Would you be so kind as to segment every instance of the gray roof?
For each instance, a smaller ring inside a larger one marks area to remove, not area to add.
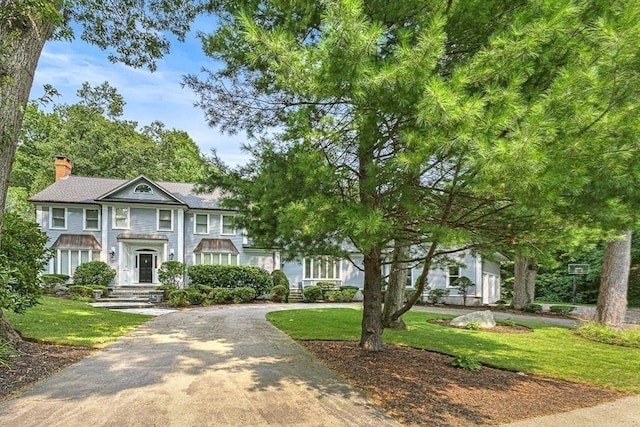
[[[136,179],[131,180],[73,176],[71,175],[54,183],[29,199],[33,203],[72,203],[97,204],[96,199],[131,181],[135,181]],[[183,201],[190,209],[220,209],[219,200],[221,196],[220,190],[216,190],[212,193],[203,193],[199,194],[195,192],[196,184],[171,182],[152,181],[167,191],[176,198]]]

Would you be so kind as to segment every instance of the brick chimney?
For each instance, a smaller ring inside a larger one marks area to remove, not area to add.
[[[55,169],[55,180],[56,182],[67,177],[67,176],[71,175],[72,167],[72,162],[68,157],[64,156],[56,156],[54,161]]]

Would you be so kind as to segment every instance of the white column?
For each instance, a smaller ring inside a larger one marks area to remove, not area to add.
[[[116,282],[118,284],[131,284],[129,278],[123,279],[123,273],[125,265],[125,259],[124,246],[123,242],[118,242],[117,263],[118,267],[117,271]]]
[[[183,263],[186,263],[186,260],[184,258],[184,211],[181,207],[177,211],[177,218],[178,216],[177,225],[177,237],[176,260]]]
[[[108,238],[108,207],[103,204],[101,211],[101,241],[102,249],[101,253],[100,258],[103,262],[109,263],[109,257],[108,253],[110,248]]]
[[[484,295],[485,295],[482,271],[482,263],[483,263],[481,255],[477,254],[474,256],[475,260],[475,279],[474,283],[476,284],[475,293],[476,297],[481,297],[484,304]]]

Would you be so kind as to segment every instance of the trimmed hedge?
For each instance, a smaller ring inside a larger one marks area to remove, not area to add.
[[[326,300],[330,302],[351,302],[355,296],[357,290],[351,289],[346,289],[344,290],[335,290],[326,292]]]
[[[72,285],[68,287],[68,290],[70,297],[75,298],[79,297],[82,298],[88,298],[93,299],[93,290],[102,290],[102,295],[106,297],[108,293],[108,288],[105,286],[101,286],[93,285],[95,286],[79,285]]]
[[[258,267],[248,266],[216,265],[193,265],[188,268],[188,274],[191,281],[202,285],[210,286],[213,288],[223,288],[232,289],[240,287],[248,287],[254,289],[257,295],[269,294],[273,286],[273,281],[271,275],[263,269]]]
[[[170,292],[169,295],[168,304],[173,307],[184,307],[189,305],[189,292],[185,289],[177,289]]]

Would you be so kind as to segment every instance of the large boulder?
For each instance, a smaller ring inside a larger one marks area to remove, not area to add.
[[[470,323],[477,322],[481,328],[492,328],[496,326],[496,322],[494,318],[493,313],[489,310],[484,311],[478,311],[470,313],[455,318],[450,322],[450,326],[465,327]]]

